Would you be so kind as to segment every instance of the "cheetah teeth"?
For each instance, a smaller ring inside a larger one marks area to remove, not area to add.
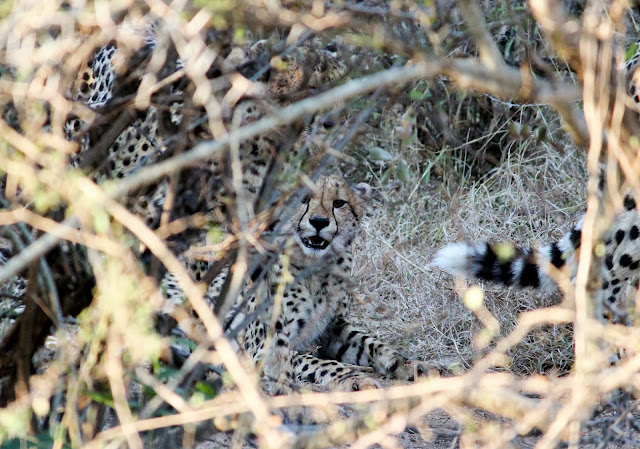
[[[318,236],[314,236],[307,238],[301,238],[302,243],[307,247],[312,249],[319,250],[323,250],[328,247],[330,242]]]

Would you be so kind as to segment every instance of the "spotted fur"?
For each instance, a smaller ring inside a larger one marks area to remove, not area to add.
[[[276,248],[286,248],[269,270],[244,288],[226,317],[227,334],[234,336],[239,350],[261,367],[266,378],[286,383],[304,381],[351,390],[378,386],[378,382],[364,372],[372,368],[380,374],[403,378],[409,377],[404,358],[387,345],[356,329],[350,324],[352,244],[357,235],[364,207],[362,195],[337,177],[324,177],[318,181],[314,190],[289,218],[280,220]],[[337,56],[337,43],[321,46],[316,39],[308,44],[295,49],[278,60],[269,55],[269,42],[262,41],[230,50],[220,66],[221,73],[238,73],[254,80],[255,97],[221,98],[224,110],[222,119],[227,129],[246,125],[261,119],[305,89],[319,89],[345,74],[345,66]],[[190,171],[187,178],[180,181],[179,206],[188,212],[203,211],[210,220],[225,225],[234,221],[232,208],[239,203],[253,206],[275,161],[295,156],[300,144],[288,149],[292,154],[283,155],[282,143],[294,130],[274,129],[239,145],[242,178],[240,192],[235,184],[225,182],[231,170],[229,153],[222,152]],[[145,110],[136,112],[135,120],[114,141],[96,175],[97,180],[125,177],[142,166],[153,163],[171,148],[173,132],[169,132],[158,107],[151,106]],[[119,50],[112,44],[98,50],[81,75],[71,95],[95,109],[108,107],[119,80],[112,63]],[[169,180],[162,180],[128,205],[153,228],[157,227],[169,189]],[[67,135],[81,142],[80,158],[95,143],[81,132],[87,126],[77,121],[67,123]],[[166,294],[168,307],[183,300],[183,294],[172,276],[168,273],[162,280],[162,289]],[[218,300],[228,275],[228,267],[210,283],[207,296],[213,308]],[[182,259],[196,281],[200,281],[209,267],[207,263],[194,260],[183,254]],[[183,102],[174,102],[168,126],[176,129],[181,125]],[[194,241],[204,242],[204,231]],[[273,301],[278,291],[282,291],[280,301]],[[260,70],[271,61],[269,71]],[[181,90],[172,90],[172,94],[180,96]],[[317,344],[320,350],[311,352]]]
[[[362,193],[369,186],[359,185],[354,190],[336,176],[327,176],[320,179],[312,193],[301,202],[284,227],[285,231],[277,244],[287,247],[283,255],[270,269],[265,279],[266,289],[253,289],[248,286],[237,299],[226,319],[226,331],[237,336],[237,347],[257,364],[261,364],[265,375],[273,379],[291,382],[303,381],[352,390],[377,386],[377,381],[365,374],[361,367],[369,367],[381,374],[393,377],[408,378],[406,361],[399,353],[387,345],[353,327],[348,319],[352,297],[351,283],[352,245],[357,235],[364,208]],[[211,284],[207,296],[213,302],[217,301],[228,272],[224,270]],[[163,280],[166,288],[179,295],[179,290],[170,275]],[[284,287],[279,312],[273,308],[279,285]],[[319,345],[319,349],[313,354],[307,352]],[[246,325],[247,317],[255,314],[250,323]],[[272,330],[270,324],[274,314],[276,319]]]
[[[578,256],[582,241],[582,229],[584,217],[558,241],[538,248],[528,245],[521,248],[510,242],[492,243],[459,243],[446,246],[436,253],[433,264],[454,275],[469,279],[495,282],[520,288],[538,288],[549,291],[555,289],[560,270],[573,279],[577,270]],[[640,219],[633,194],[628,193],[624,198],[623,209],[617,212],[610,226],[601,237],[603,241],[595,243],[603,249],[600,267],[597,277],[601,283],[597,292],[596,304],[601,304],[605,317],[615,322],[627,323],[630,307],[634,302],[640,276]],[[640,104],[638,93],[640,49],[628,60],[624,68],[627,81],[628,92],[636,104]],[[607,187],[604,167],[601,168],[598,194],[604,199]]]

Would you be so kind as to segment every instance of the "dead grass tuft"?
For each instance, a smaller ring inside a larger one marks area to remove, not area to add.
[[[477,154],[464,148],[443,148],[434,155],[420,143],[417,132],[405,140],[392,130],[398,124],[394,119],[384,123],[380,133],[370,137],[372,145],[382,146],[395,155],[395,160],[375,167],[368,163],[369,177],[380,196],[365,226],[366,237],[361,239],[356,262],[360,299],[356,313],[362,325],[370,332],[403,348],[410,357],[439,362],[449,367],[466,369],[487,350],[473,343],[485,327],[462,302],[454,290],[452,278],[428,264],[436,250],[445,244],[457,241],[512,240],[520,244],[542,244],[559,238],[577,220],[584,209],[586,173],[584,154],[573,147],[559,131],[559,124],[551,111],[540,107],[520,107],[513,112],[500,133],[505,145],[498,166],[487,169],[485,160],[478,161]],[[518,345],[510,351],[510,359],[505,369],[520,375],[553,371],[566,372],[573,360],[572,330],[570,326],[549,325],[533,331]],[[522,312],[551,305],[560,301],[561,294],[542,295],[531,290],[519,291],[484,284],[486,307],[500,322],[500,335],[504,336],[514,329]],[[384,172],[403,158],[410,168],[411,178],[402,182],[395,173],[385,178]],[[533,130],[529,136],[512,135],[507,128],[522,128],[525,124]],[[534,132],[543,125],[549,133],[542,138]]]

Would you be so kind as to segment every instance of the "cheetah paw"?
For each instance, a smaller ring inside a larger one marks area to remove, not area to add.
[[[387,377],[405,380],[409,380],[412,372],[408,365],[410,362],[394,350],[387,350],[381,354],[377,359],[375,365],[377,372]]]
[[[377,371],[385,376],[400,380],[407,380],[412,381],[419,377],[427,377],[436,374],[441,374],[443,371],[443,367],[433,362],[426,362],[411,360],[406,358],[394,351],[388,351],[379,358],[377,366]]]
[[[405,359],[404,363],[409,375],[408,380],[412,381],[420,377],[432,377],[448,373],[448,369],[444,364],[432,361],[428,362]]]
[[[373,378],[361,373],[356,373],[342,378],[337,381],[337,389],[344,391],[356,391],[372,389],[378,389],[383,388],[379,381]]]

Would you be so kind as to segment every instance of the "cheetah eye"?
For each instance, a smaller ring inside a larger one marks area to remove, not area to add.
[[[347,202],[343,200],[339,199],[333,201],[333,207],[336,208],[340,208],[346,204]]]
[[[334,127],[335,125],[334,121],[330,120],[326,120],[324,121],[323,121],[322,125],[324,129],[330,129]]]
[[[305,195],[302,199],[302,203],[304,204],[308,204],[310,200],[310,195]]]

